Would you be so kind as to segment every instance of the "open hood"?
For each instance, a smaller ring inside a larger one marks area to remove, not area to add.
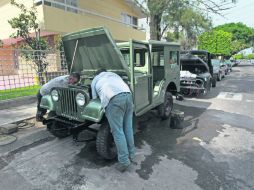
[[[100,28],[95,28],[83,30],[65,35],[62,39],[66,58],[67,63],[69,72],[93,73],[99,69],[106,69],[106,70],[120,73],[124,72],[128,75],[129,70],[127,66],[124,61],[123,57],[120,51],[117,47],[110,34],[106,28],[102,27],[98,27]]]
[[[190,65],[190,66],[192,65],[193,67],[198,66],[204,67],[207,71],[208,73],[209,71],[209,67],[206,62],[204,62],[201,58],[193,56],[194,55],[181,55],[180,60],[180,62],[181,66],[185,66]]]

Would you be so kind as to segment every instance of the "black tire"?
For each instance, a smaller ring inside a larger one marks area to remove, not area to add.
[[[109,126],[108,122],[106,122],[101,125],[97,134],[96,143],[96,148],[99,155],[108,160],[112,160],[112,159],[116,158],[117,154],[117,152],[116,148],[112,134],[110,130],[110,126]]]
[[[205,91],[204,89],[201,93],[202,96],[206,96],[209,92],[211,87],[211,82],[212,84],[211,80],[210,78],[210,80],[205,89]]]
[[[70,135],[69,132],[68,128],[66,127],[65,127],[58,122],[57,121],[54,121],[50,122],[48,125],[47,123],[47,128],[50,132],[52,134],[56,137],[60,138],[64,138]],[[49,118],[54,117],[56,115],[55,112],[49,112],[48,117]]]
[[[165,94],[164,100],[164,104],[163,102],[162,104],[158,106],[158,113],[160,118],[164,120],[169,118],[171,114],[173,107],[173,98],[171,93],[167,91]]]
[[[216,87],[216,78],[212,78],[212,87]]]

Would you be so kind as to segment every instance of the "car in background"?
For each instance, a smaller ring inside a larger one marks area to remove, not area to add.
[[[238,64],[237,60],[231,59],[230,59],[232,66],[233,67],[238,65]]]
[[[236,60],[236,65],[234,66],[238,66],[241,62],[241,60]]]
[[[220,60],[218,59],[211,59],[211,61],[213,68],[213,74],[217,80],[217,81],[221,81],[223,77],[224,78],[225,76],[225,70],[226,68],[222,65]]]
[[[227,66],[229,74],[232,70],[232,66],[233,66],[230,60],[224,60],[224,61]]]
[[[182,54],[180,58],[181,69],[180,74],[180,89],[182,94],[185,95],[197,95],[195,96],[204,95],[202,96],[207,95],[210,90],[212,83],[213,78],[210,72],[208,64],[201,59],[201,58],[191,54]]]
[[[225,71],[225,75],[228,75],[229,73],[229,69],[227,64],[223,61],[221,61],[221,69],[222,67]]]
[[[216,87],[216,83],[217,79],[215,75],[213,73],[213,67],[211,61],[211,56],[210,52],[209,52],[205,50],[184,50],[186,51],[181,51],[181,55],[187,55],[189,54],[199,58],[204,62],[207,64],[209,73],[211,74],[212,78],[212,87]]]

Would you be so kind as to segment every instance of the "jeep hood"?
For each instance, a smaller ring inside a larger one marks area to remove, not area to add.
[[[95,28],[83,30],[65,35],[62,39],[67,63],[69,72],[81,72],[82,74],[87,73],[93,73],[99,69],[105,69],[109,71],[125,73],[129,76],[129,71],[127,66],[124,61],[123,57],[120,51],[117,47],[115,43],[107,29],[103,27],[98,27],[100,28]]]

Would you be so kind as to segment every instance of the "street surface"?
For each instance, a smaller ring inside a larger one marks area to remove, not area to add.
[[[185,112],[184,129],[170,129],[168,120],[162,121],[156,117],[156,113],[152,111],[139,118],[135,125],[137,132],[135,136],[137,151],[136,163],[125,173],[119,173],[115,168],[116,161],[105,161],[96,154],[94,141],[74,143],[70,137],[61,140],[54,138],[50,138],[19,149],[15,151],[0,155],[0,190],[52,190],[56,189],[65,190],[120,190],[153,190],[157,189],[162,190],[170,189],[184,190],[188,189],[193,190],[203,189],[210,190],[245,190],[254,189],[254,87],[254,65],[245,64],[233,68],[233,72],[222,81],[217,83],[217,87],[212,89],[211,93],[205,98],[187,98],[182,102],[175,101],[175,108]]]

